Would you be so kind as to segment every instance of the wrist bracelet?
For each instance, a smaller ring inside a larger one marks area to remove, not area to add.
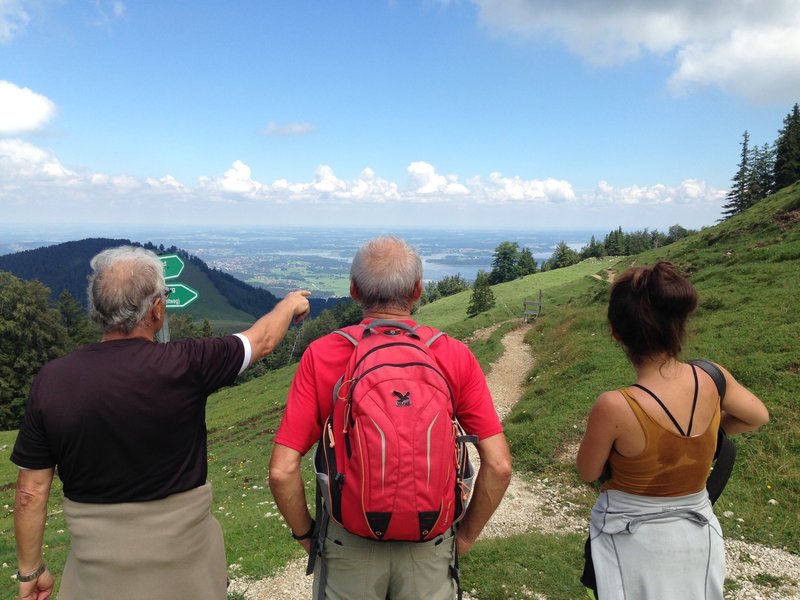
[[[293,538],[298,541],[302,541],[311,538],[313,534],[316,524],[314,519],[312,517],[310,528],[306,534],[300,535],[295,534],[290,528],[290,532]]]
[[[32,581],[36,579],[42,575],[46,569],[44,562],[35,570],[27,575],[22,575],[17,569],[16,577],[18,582],[28,582]]]

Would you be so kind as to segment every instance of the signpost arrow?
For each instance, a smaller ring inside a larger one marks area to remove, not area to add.
[[[177,309],[186,307],[193,302],[199,297],[199,293],[192,288],[182,283],[168,281],[178,277],[182,272],[185,265],[183,260],[177,254],[167,254],[159,256],[163,267],[164,279],[167,280],[167,286],[170,290],[170,293],[166,300],[166,309]],[[170,336],[168,319],[166,317],[162,327],[158,334],[159,339],[162,343],[170,341]]]
[[[171,309],[184,308],[198,298],[199,294],[196,290],[182,283],[169,283],[168,281],[167,286],[172,290],[166,302],[166,308]]]
[[[178,255],[172,254],[162,255],[159,257],[162,263],[164,270],[164,278],[168,280],[176,278],[180,275],[184,267],[184,262]]]

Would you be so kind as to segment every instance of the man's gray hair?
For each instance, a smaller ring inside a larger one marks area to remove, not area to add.
[[[357,252],[351,266],[350,277],[358,293],[363,310],[390,309],[408,310],[412,301],[416,285],[422,278],[422,262],[417,252],[403,240],[394,236],[379,236],[365,243]]]
[[[106,332],[114,331],[127,334],[134,330],[145,318],[147,313],[152,307],[156,297],[163,292],[166,286],[161,260],[155,253],[140,247],[128,246],[121,246],[102,251],[93,258],[90,263],[92,270],[87,291],[90,317]]]

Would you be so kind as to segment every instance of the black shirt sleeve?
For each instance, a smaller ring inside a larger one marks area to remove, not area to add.
[[[54,467],[55,463],[47,439],[37,394],[39,387],[39,377],[37,377],[32,385],[24,416],[10,460],[21,467],[31,469],[41,469]]]

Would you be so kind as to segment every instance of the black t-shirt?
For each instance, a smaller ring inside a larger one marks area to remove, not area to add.
[[[116,340],[87,345],[44,366],[33,383],[24,418],[11,458],[20,467],[35,469],[57,467],[66,497],[78,502],[107,503],[154,500],[204,484],[207,476],[207,444],[205,420],[205,406],[208,395],[223,386],[232,384],[244,363],[243,341],[234,335],[157,344],[143,339]]]

